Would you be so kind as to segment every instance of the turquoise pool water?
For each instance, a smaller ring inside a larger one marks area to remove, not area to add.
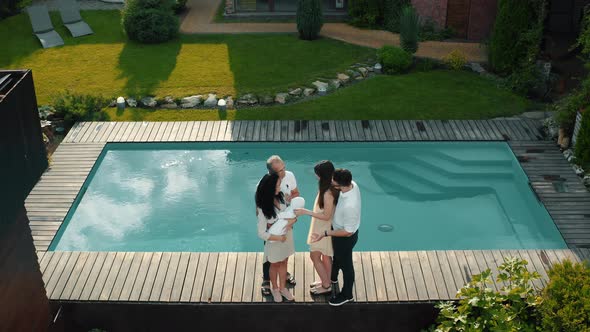
[[[271,154],[279,154],[286,161],[287,169],[295,173],[301,193],[310,208],[318,188],[312,166],[321,159],[331,159],[336,166],[350,169],[361,190],[363,207],[357,251],[476,249],[567,248],[550,216],[528,186],[528,180],[508,145],[502,142],[480,142],[416,143],[202,143],[108,144],[97,162],[52,246],[52,250],[109,251],[261,251],[263,242],[257,238],[254,198],[255,187],[266,170],[265,161]],[[309,250],[305,243],[310,217],[300,217],[294,229],[297,251]]]

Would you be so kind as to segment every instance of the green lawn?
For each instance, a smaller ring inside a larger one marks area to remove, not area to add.
[[[379,76],[346,88],[341,89],[330,95],[308,101],[283,106],[263,107],[222,112],[211,110],[180,110],[176,111],[164,110],[127,109],[123,114],[117,114],[115,109],[109,108],[107,112],[111,120],[116,121],[144,120],[149,121],[216,120],[222,119],[233,120],[302,119],[417,119],[482,119],[519,114],[532,106],[528,100],[496,86],[489,81],[469,72],[440,71],[423,72],[394,76]]]
[[[0,21],[0,39],[3,43],[0,53],[0,69],[31,68],[33,72],[39,104],[47,103],[52,95],[66,89],[79,93],[98,94],[106,97],[148,95],[183,97],[187,95],[215,92],[221,95],[233,95],[251,92],[259,94],[283,91],[288,88],[310,83],[318,77],[330,76],[354,63],[376,55],[374,50],[328,39],[323,39],[311,42],[299,40],[295,35],[275,34],[235,35],[181,35],[177,40],[157,45],[145,45],[129,42],[121,29],[119,11],[86,11],[81,14],[95,31],[94,35],[73,39],[62,25],[58,13],[52,13],[53,24],[65,41],[66,46],[43,50],[33,34],[27,16],[23,14]]]

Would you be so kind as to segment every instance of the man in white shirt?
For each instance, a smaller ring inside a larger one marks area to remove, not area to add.
[[[300,193],[297,187],[297,182],[295,177],[293,173],[287,170],[284,162],[278,155],[274,155],[269,157],[266,164],[268,169],[269,173],[274,173],[278,174],[281,181],[281,191],[284,196],[286,204],[289,205],[292,198],[298,197]]]
[[[277,155],[273,155],[267,159],[266,166],[269,174],[277,173],[281,181],[280,189],[284,197],[286,205],[289,205],[292,199],[299,196],[299,192],[294,174],[286,169],[284,161]],[[265,262],[263,265],[263,281],[261,287],[263,295],[270,295],[270,262]],[[287,276],[287,282],[294,286],[296,282],[292,275],[288,271]]]
[[[312,241],[318,241],[327,236],[331,236],[334,254],[331,274],[332,286],[333,290],[337,289],[336,285],[337,283],[339,270],[343,271],[343,284],[342,291],[329,300],[329,304],[333,306],[339,306],[354,300],[352,292],[355,276],[353,264],[353,249],[357,242],[361,216],[361,198],[360,191],[357,184],[352,179],[352,175],[350,171],[345,169],[336,169],[333,175],[332,186],[341,192],[335,210],[332,223],[332,230],[326,231],[322,234],[312,234]]]

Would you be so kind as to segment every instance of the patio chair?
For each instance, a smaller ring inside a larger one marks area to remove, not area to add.
[[[43,48],[48,48],[63,45],[64,42],[60,35],[54,30],[49,14],[48,9],[46,5],[34,5],[30,6],[26,9],[29,16],[34,33],[42,44]]]
[[[93,31],[87,23],[83,21],[79,10],[78,3],[74,0],[60,0],[59,7],[60,14],[63,22],[67,29],[69,30],[73,37],[78,37],[93,34]]]

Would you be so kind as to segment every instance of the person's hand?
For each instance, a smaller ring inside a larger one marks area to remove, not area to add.
[[[287,236],[286,235],[282,235],[280,239],[280,242],[284,242],[283,243],[287,240]]]
[[[284,197],[286,203],[290,203],[291,201],[291,195],[289,194],[285,194]]]
[[[302,208],[298,208],[300,209],[294,209],[294,212],[296,216],[307,215],[308,215],[310,211],[306,209]]]
[[[314,233],[312,234],[310,239],[312,243],[320,241],[324,236],[322,235],[324,234],[320,234]]]

